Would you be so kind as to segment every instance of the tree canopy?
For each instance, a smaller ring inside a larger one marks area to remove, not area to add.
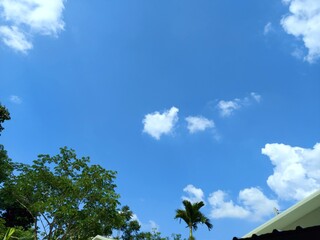
[[[7,152],[4,148],[4,146],[0,144],[0,184],[2,184],[8,177],[12,171],[11,159],[8,157]],[[2,125],[3,122],[7,120],[10,120],[10,114],[8,110],[0,103],[0,136],[4,128]]]
[[[60,153],[56,156],[44,155],[40,155],[30,166],[21,164],[17,169],[21,173],[13,177],[6,184],[4,190],[7,195],[11,194],[11,199],[25,208],[33,218],[34,229],[41,229],[41,235],[46,239],[71,239],[85,239],[97,235],[111,235],[114,227],[119,219],[118,214],[119,196],[115,191],[116,186],[113,182],[117,172],[106,170],[98,165],[88,165],[89,161],[88,157],[78,158],[74,150],[65,147],[60,149]],[[42,228],[37,228],[39,223]]]
[[[2,184],[10,175],[13,170],[13,167],[11,159],[8,156],[7,152],[4,148],[4,146],[0,144],[0,184]]]
[[[0,134],[1,136],[1,132],[5,129],[4,128],[2,125],[3,122],[7,120],[10,120],[11,119],[10,114],[6,107],[2,105],[1,104],[0,102]]]

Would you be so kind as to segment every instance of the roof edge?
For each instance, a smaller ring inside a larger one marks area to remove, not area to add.
[[[289,224],[285,223],[285,221],[292,218],[296,220],[300,217],[314,210],[318,207],[319,207],[320,199],[320,190],[317,190],[312,194],[297,203],[283,212],[276,216],[271,219],[265,223],[256,228],[242,237],[243,238],[251,237],[254,234],[263,234],[268,232],[272,232],[274,229],[278,229],[282,227],[286,227],[284,226]],[[306,203],[309,203],[310,207],[308,210]]]

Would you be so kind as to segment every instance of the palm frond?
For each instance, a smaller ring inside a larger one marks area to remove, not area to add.
[[[205,205],[203,201],[192,203],[191,202],[187,200],[183,200],[183,204],[185,209],[177,209],[176,212],[175,219],[179,219],[181,223],[181,219],[188,225],[186,226],[193,229],[196,231],[198,227],[198,224],[204,224],[209,228],[207,229],[211,230],[213,226],[210,221],[200,210],[200,208],[201,208]]]

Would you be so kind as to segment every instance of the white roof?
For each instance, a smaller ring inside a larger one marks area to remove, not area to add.
[[[109,238],[99,235],[95,236],[92,240],[112,240],[114,239]]]
[[[252,236],[254,234],[259,235],[267,233],[271,233],[274,229],[281,230],[293,230],[298,226],[305,227],[309,227],[313,226],[320,225],[320,189],[314,193],[310,195],[310,196],[299,202],[285,211],[276,216],[267,222],[261,225],[255,229],[242,237],[247,238]]]

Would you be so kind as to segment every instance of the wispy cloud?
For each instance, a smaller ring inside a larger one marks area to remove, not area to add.
[[[263,30],[264,35],[266,35],[271,32],[273,31],[273,27],[271,22],[268,22],[264,27],[264,32]]]
[[[150,219],[148,223],[149,231],[159,231],[160,227],[155,221],[151,220]]]
[[[218,107],[220,111],[220,115],[223,117],[227,117],[231,115],[234,111],[241,108],[241,105],[239,104],[240,100],[239,99],[235,99],[231,101],[220,100],[218,103],[217,107]]]
[[[281,25],[287,33],[292,35],[302,40],[305,46],[308,50],[308,54],[303,58],[307,61],[311,63],[317,60],[320,56],[320,0],[283,0],[283,2],[289,6],[289,11],[290,13],[283,17],[281,21]]]
[[[255,102],[258,103],[261,101],[261,96],[258,94],[254,92],[253,92],[248,96],[246,97],[241,99],[237,98],[234,99],[229,101],[221,100],[218,102],[217,107],[219,109],[221,117],[226,117],[231,116],[234,112],[235,111],[240,109],[245,106],[247,106]]]
[[[13,49],[20,52],[25,53],[33,47],[32,43],[27,40],[25,34],[20,31],[16,26],[8,27],[10,26],[0,26],[0,37],[2,37],[2,41],[8,46]]]
[[[183,189],[183,190],[186,194],[187,192],[187,196],[183,196],[182,198],[183,200],[187,200],[193,203],[202,201],[205,202],[204,199],[204,193],[201,188],[196,188],[196,187],[190,184]]]
[[[278,204],[276,200],[272,200],[266,197],[260,189],[252,187],[240,191],[238,198],[238,204],[236,204],[231,200],[227,200],[228,196],[226,192],[219,190],[210,194],[208,201],[212,209],[210,215],[213,218],[234,218],[247,219],[253,221],[259,221],[273,214],[274,208],[279,208]]]
[[[57,36],[60,31],[64,30],[64,23],[62,19],[62,13],[64,9],[64,0],[0,0],[0,19],[3,25],[0,28],[0,39],[9,47],[17,51],[25,53],[33,47],[31,40],[36,34],[45,35]]]
[[[151,136],[156,139],[159,140],[162,135],[167,135],[172,133],[175,125],[177,123],[178,119],[178,115],[179,109],[175,107],[173,107],[169,110],[167,110],[162,113],[156,112],[145,115],[144,119],[143,120],[144,127],[143,131]]]
[[[311,149],[290,146],[283,144],[274,143],[272,144],[266,144],[262,151],[262,153],[268,156],[274,166],[273,173],[272,175],[268,177],[267,182],[268,186],[282,199],[287,200],[300,200],[304,198],[320,188],[320,143],[318,143]]]
[[[185,119],[188,123],[187,127],[190,133],[194,133],[202,131],[204,131],[209,128],[213,128],[215,126],[213,121],[201,116],[190,116],[186,118]]]
[[[139,219],[137,215],[136,214],[132,214],[131,220],[136,221],[140,224],[141,224]]]
[[[17,104],[21,104],[22,102],[22,100],[19,96],[15,95],[11,95],[9,99],[11,102]]]
[[[254,92],[251,92],[250,95],[252,99],[254,99],[258,104],[261,100],[261,95],[258,94]],[[250,99],[249,100],[250,102]]]
[[[305,57],[305,53],[303,48],[301,47],[297,47],[292,51],[291,55],[296,58],[300,60],[304,59]]]

